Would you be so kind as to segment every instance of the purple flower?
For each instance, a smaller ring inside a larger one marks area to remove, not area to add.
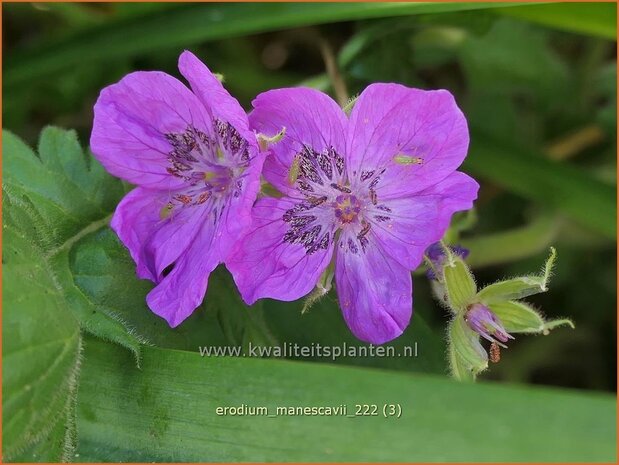
[[[514,339],[504,328],[498,317],[488,308],[482,304],[476,303],[469,308],[466,314],[465,319],[470,328],[487,340],[503,347],[507,347],[501,343],[506,343],[510,339]]]
[[[443,246],[440,242],[436,242],[428,247],[424,253],[431,264],[431,268],[426,271],[427,278],[431,280],[439,280],[436,272],[440,272],[440,281],[442,278],[442,273],[441,271],[444,265],[446,256]],[[467,258],[470,252],[468,249],[460,246],[448,246],[451,251],[456,255],[462,258],[463,260]]]
[[[394,84],[373,84],[360,95],[349,118],[332,99],[318,91],[302,88],[273,90],[259,95],[253,103],[255,109],[250,115],[250,123],[256,131],[271,136],[286,127],[285,138],[272,146],[263,171],[264,177],[284,195],[280,198],[262,198],[253,209],[254,222],[250,231],[239,243],[228,265],[245,301],[249,303],[267,297],[288,301],[297,299],[310,292],[329,265],[333,262],[338,298],[347,324],[358,338],[373,343],[383,343],[400,335],[409,323],[412,313],[412,284],[410,271],[418,266],[427,247],[441,238],[454,212],[471,208],[478,191],[478,184],[465,174],[455,171],[466,155],[469,140],[466,120],[448,91],[423,91]]]
[[[129,250],[137,265],[137,273],[140,278],[153,280],[157,286],[147,295],[147,303],[154,313],[165,318],[173,328],[188,317],[204,298],[209,275],[218,264],[227,260],[234,242],[251,222],[251,208],[259,188],[259,178],[264,156],[259,154],[255,133],[249,129],[247,116],[239,104],[223,87],[214,75],[192,54],[186,51],[179,57],[179,69],[191,86],[191,90],[178,80],[162,72],[137,72],[129,74],[116,84],[103,89],[95,106],[91,145],[94,155],[110,173],[138,186],[120,202],[110,225]]]

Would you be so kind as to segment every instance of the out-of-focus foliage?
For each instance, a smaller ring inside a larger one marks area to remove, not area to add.
[[[75,128],[83,144],[89,139],[93,105],[100,89],[134,70],[159,69],[175,75],[178,53],[187,47],[225,76],[226,85],[248,110],[255,94],[273,87],[312,85],[334,94],[322,54],[333,53],[350,96],[375,81],[394,81],[421,88],[448,88],[456,97],[471,127],[471,151],[463,169],[481,181],[475,215],[465,216],[449,235],[471,249],[469,261],[481,286],[535,270],[553,243],[559,251],[551,292],[530,299],[549,318],[570,317],[578,329],[554,331],[551,337],[518,337],[481,378],[605,391],[615,390],[616,298],[616,56],[614,4],[561,4],[512,6],[505,4],[192,4],[138,3],[116,4],[45,3],[41,4],[3,4],[3,125],[33,147],[45,125]],[[218,396],[218,389],[234,389],[230,381],[256,372],[250,361],[217,364],[219,380],[202,373],[203,383],[220,383],[194,411],[186,406],[202,401],[200,385],[187,384],[205,360],[176,350],[196,352],[198,345],[342,344],[363,345],[350,335],[332,293],[301,316],[302,303],[261,302],[249,309],[240,300],[229,275],[221,268],[212,276],[206,303],[184,324],[173,331],[148,310],[143,300],[151,285],[136,278],[130,256],[104,222],[127,187],[105,175],[90,157],[87,164],[73,134],[50,128],[43,133],[37,155],[12,134],[3,135],[4,200],[4,394],[16,400],[4,405],[3,436],[7,457],[52,461],[74,451],[74,388],[84,330],[146,354],[148,363],[140,373],[124,350],[91,340],[86,346],[78,421],[85,425],[78,436],[85,459],[108,460],[209,459],[198,454],[210,450],[212,460],[256,459],[241,452],[261,436],[256,428],[239,422],[217,424],[245,434],[237,447],[209,448],[200,441],[206,406],[237,399]],[[376,424],[382,435],[428,434],[418,460],[448,460],[430,439],[446,434],[469,460],[613,460],[614,419],[597,415],[612,403],[589,396],[558,397],[556,392],[529,394],[526,388],[474,392],[475,387],[460,387],[456,398],[474,408],[480,429],[496,420],[508,398],[518,403],[510,410],[519,420],[495,435],[532,433],[525,447],[515,441],[504,450],[485,448],[489,455],[465,454],[464,445],[475,438],[456,435],[457,401],[445,416],[433,420],[442,404],[439,398],[420,411],[413,407],[436,388],[450,397],[453,387],[445,381],[424,381],[419,372],[444,374],[446,312],[433,301],[424,275],[415,273],[414,321],[402,337],[390,344],[397,348],[418,343],[418,358],[342,357],[336,363],[412,372],[416,377],[392,373],[387,389],[427,420],[400,431]],[[273,394],[257,390],[248,379],[241,393],[256,404],[287,386],[297,390],[284,397],[292,403],[330,399],[308,392],[332,378],[344,396],[344,378],[350,374],[369,397],[380,375],[312,366],[307,387],[285,379],[304,374],[303,359],[293,366],[260,365],[274,375]],[[382,456],[367,440],[377,429],[356,429],[356,443],[368,444],[362,457],[337,448],[334,459],[406,460],[406,446]],[[575,424],[552,448],[590,441],[582,457],[568,447],[563,455],[545,455],[542,440],[567,424]],[[47,370],[44,358],[33,364],[14,362],[46,338],[65,349],[59,354],[47,351],[55,371]],[[185,422],[198,438],[185,455],[165,449]],[[318,442],[330,439],[321,422],[306,430],[301,420],[262,433],[301,430]],[[131,450],[125,425],[131,423],[158,446]],[[113,407],[100,417],[101,389],[111,389]],[[419,382],[418,396],[410,402],[399,384]],[[550,401],[547,413],[526,416],[528,399],[540,407]],[[545,435],[539,436],[530,418],[550,418]],[[329,460],[330,446],[313,455],[299,455],[298,460]],[[295,457],[273,449],[262,457],[283,460]],[[562,401],[574,406],[564,417],[556,413]],[[229,437],[217,433],[207,438],[227,444]],[[180,386],[156,385],[160,376]],[[36,315],[43,307],[50,324]],[[50,400],[44,410],[36,407],[43,398]],[[140,348],[142,339],[159,348]],[[27,397],[35,386],[38,397]]]

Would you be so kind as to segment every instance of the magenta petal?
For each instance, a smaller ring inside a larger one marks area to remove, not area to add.
[[[137,273],[140,278],[158,282],[161,278],[163,270],[183,254],[193,241],[199,229],[202,219],[209,212],[204,208],[183,209],[173,213],[166,219],[161,218],[160,214],[170,199],[167,194],[138,187],[125,196],[118,205],[111,222],[111,227],[129,250],[137,266]]]
[[[260,189],[260,177],[265,155],[264,153],[258,153],[253,159],[250,165],[244,172],[242,193],[237,197],[231,197],[220,220],[220,225],[218,229],[218,235],[222,238],[219,253],[223,260],[226,261],[234,246],[249,229],[252,223],[252,213],[254,204],[258,193]]]
[[[110,173],[137,185],[154,189],[165,190],[179,186],[181,181],[166,172],[169,165],[168,154],[172,148],[164,136],[171,132],[183,132],[190,125],[208,132],[211,130],[211,119],[199,99],[184,85],[173,77],[161,72],[136,72],[128,75],[119,82],[103,89],[94,107],[94,120],[90,144],[94,155]]]
[[[258,299],[266,297],[287,301],[295,300],[309,293],[317,283],[319,277],[329,264],[333,251],[332,245],[327,249],[308,254],[302,245],[284,242],[283,238],[289,227],[282,219],[284,213],[296,204],[293,200],[285,198],[280,199],[266,198],[258,201],[253,210],[253,223],[248,234],[239,241],[226,265],[231,272],[245,302],[251,305]]]
[[[184,77],[188,80],[193,90],[209,113],[215,118],[231,124],[248,143],[249,158],[251,162],[243,174],[243,181],[242,190],[238,196],[230,198],[223,215],[218,233],[223,237],[236,238],[247,229],[251,222],[251,209],[260,188],[260,177],[265,155],[259,152],[255,134],[250,130],[247,115],[236,99],[232,97],[206,65],[189,51],[184,51],[179,58],[179,68]],[[220,256],[226,257],[233,241],[221,242]]]
[[[364,252],[354,253],[338,250],[336,261],[336,287],[340,306],[347,324],[355,336],[364,341],[375,344],[383,344],[401,335],[409,323],[412,315],[412,281],[410,271],[382,252],[378,247],[371,245]]]
[[[422,261],[424,252],[428,246],[442,238],[449,226],[453,213],[470,209],[477,196],[479,185],[471,178],[462,172],[455,172],[437,184],[418,193],[411,197],[403,197],[386,201],[383,203],[390,208],[390,220],[382,222],[374,221],[372,229],[375,240],[396,260],[402,265],[409,269],[415,269]]]
[[[162,220],[158,229],[153,231],[147,242],[144,246],[146,255],[152,259],[153,269],[156,272],[157,280],[161,280],[163,271],[189,249],[191,245],[194,241],[200,229],[201,223],[208,220],[209,209],[201,207],[188,208],[181,209],[177,212],[173,212],[166,220]]]
[[[456,169],[466,157],[469,139],[466,120],[451,94],[446,90],[425,91],[396,84],[372,84],[363,91],[356,102],[351,114],[347,137],[349,172],[358,172],[379,168],[387,168],[377,188],[378,196],[384,198],[405,193],[411,194],[422,190],[440,181]],[[399,164],[394,161],[395,156],[402,156],[421,159],[419,163]]]
[[[219,248],[215,242],[215,228],[211,222],[203,222],[198,231],[194,240],[182,255],[176,261],[172,269],[147,296],[147,302],[152,311],[165,319],[171,327],[176,327],[192,314],[195,309],[201,304],[206,292],[209,274],[216,268],[221,259],[215,251]]]
[[[282,128],[286,128],[285,137],[279,142],[270,145],[272,155],[266,158],[263,174],[266,179],[283,193],[288,193],[292,190],[287,178],[295,156],[307,145],[318,153],[332,147],[341,155],[344,155],[346,118],[344,113],[335,101],[322,92],[307,88],[288,88],[272,90],[261,94],[252,102],[254,109],[249,116],[250,125],[256,132],[271,136],[280,132]]]
[[[153,233],[159,229],[162,223],[158,214],[167,202],[167,196],[138,187],[127,194],[120,202],[116,209],[110,225],[127,248],[137,265],[137,275],[142,279],[158,280],[153,258],[145,253],[145,245]]]
[[[194,54],[188,51],[184,51],[180,56],[178,65],[181,73],[189,82],[193,91],[213,118],[217,118],[233,125],[243,138],[251,142],[257,147],[254,134],[250,130],[247,115],[237,100],[229,94],[222,84],[208,68],[205,64],[198,59]]]

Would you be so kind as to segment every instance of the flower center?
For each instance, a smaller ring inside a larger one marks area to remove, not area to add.
[[[358,198],[352,194],[343,194],[337,196],[333,204],[335,209],[335,216],[342,224],[355,223],[358,221],[358,216],[361,210],[362,205]]]
[[[212,129],[207,133],[190,126],[183,132],[165,134],[172,148],[168,155],[170,165],[167,170],[172,175],[185,181],[184,185],[176,192],[172,196],[170,203],[165,207],[162,217],[167,217],[175,206],[183,207],[204,204],[209,200],[215,212],[218,208],[216,204],[221,203],[220,214],[223,207],[223,199],[228,195],[239,196],[242,186],[242,179],[240,175],[249,163],[248,143],[240,135],[231,124],[214,119]]]
[[[208,171],[199,173],[203,178],[205,188],[215,193],[224,193],[229,187],[234,176],[233,170],[227,167],[219,166],[208,167]]]
[[[287,180],[302,197],[295,202],[293,206],[284,212],[282,219],[289,226],[282,239],[284,242],[303,245],[308,255],[328,248],[331,243],[337,242],[338,246],[345,251],[355,254],[364,252],[370,243],[370,233],[373,226],[391,221],[391,209],[386,205],[379,202],[377,187],[384,169],[373,169],[347,173],[344,157],[331,146],[319,152],[305,145],[294,157]],[[390,224],[386,224],[382,227],[390,228]]]

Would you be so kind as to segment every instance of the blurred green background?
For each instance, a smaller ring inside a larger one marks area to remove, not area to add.
[[[474,217],[468,217],[458,242],[471,249],[470,263],[480,285],[540,269],[552,244],[558,249],[558,263],[548,293],[529,298],[548,318],[569,317],[576,323],[576,330],[559,329],[546,336],[519,336],[481,378],[521,384],[543,384],[593,391],[616,392],[616,3],[523,4],[441,3],[286,4],[78,3],[3,3],[3,126],[35,148],[41,129],[48,125],[76,129],[82,145],[87,146],[92,122],[92,108],[100,89],[134,70],[163,70],[179,78],[176,63],[180,51],[190,49],[214,71],[224,75],[227,88],[249,111],[254,95],[274,87],[306,85],[321,89],[336,97],[353,96],[371,82],[396,82],[425,89],[445,88],[452,92],[469,120],[472,147],[463,168],[482,184]],[[198,345],[288,342],[332,344],[360,344],[349,334],[332,294],[301,317],[301,303],[262,302],[248,312],[235,294],[229,275],[221,268],[212,277],[205,305],[180,327],[173,331],[148,311],[143,300],[151,285],[136,280],[132,261],[112,233],[105,228],[81,239],[67,259],[76,285],[101,313],[120,316],[123,322],[157,347],[195,351]],[[177,460],[193,456],[191,448],[176,455],[150,450],[139,441],[141,452],[105,448],[115,424],[126,423],[112,416],[106,430],[95,417],[101,383],[115,393],[120,410],[128,412],[121,389],[148,389],[148,367],[136,386],[120,387],[134,374],[118,373],[99,342],[86,338],[93,352],[86,352],[78,419],[85,425],[78,451],[91,460]],[[394,346],[419,342],[420,356],[415,359],[346,358],[336,363],[369,366],[406,373],[446,374],[444,331],[449,315],[432,299],[425,275],[414,274],[414,316],[410,327]],[[455,459],[553,459],[541,450],[522,455],[481,454],[477,449]],[[115,348],[114,359],[130,364],[129,355]],[[400,386],[400,374],[384,374],[393,386]],[[221,453],[220,459],[263,457]],[[514,404],[512,414],[534,419]],[[425,456],[421,446],[421,460],[441,459],[436,454]],[[122,431],[118,444],[133,443]],[[196,373],[187,361],[187,378]],[[134,417],[139,418],[142,406],[138,401]],[[266,459],[294,457],[265,454]],[[286,376],[306,376],[292,369]],[[91,278],[94,273],[105,277],[105,282]],[[298,460],[313,458],[299,451]],[[373,459],[390,459],[377,452]],[[434,388],[421,382],[419,390]],[[515,443],[513,451],[526,450]]]
[[[577,331],[560,330],[550,337],[520,337],[486,377],[600,390],[616,390],[616,245],[614,234],[616,211],[598,203],[611,200],[606,194],[616,187],[616,56],[614,4],[582,4],[507,6],[500,5],[471,11],[462,3],[458,11],[410,16],[412,5],[333,5],[241,4],[233,5],[33,3],[3,5],[4,62],[3,125],[34,145],[42,128],[48,124],[77,129],[82,143],[87,143],[92,121],[92,107],[100,89],[134,70],[160,69],[177,76],[176,61],[180,51],[188,47],[206,62],[212,70],[224,74],[227,87],[248,110],[253,96],[269,88],[307,84],[332,92],[325,70],[325,54],[335,56],[350,96],[356,94],[371,82],[398,82],[425,89],[446,88],[455,94],[470,123],[473,143],[465,170],[482,181],[477,207],[478,222],[465,236],[473,249],[471,260],[480,282],[488,282],[539,268],[551,243],[559,249],[558,267],[549,294],[534,298],[549,318],[566,316],[576,321]],[[431,300],[424,277],[415,278],[415,308],[440,333],[447,316]],[[566,196],[579,197],[578,189],[584,190],[585,200]],[[488,233],[493,240],[483,244]],[[494,234],[515,233],[514,237]],[[358,20],[338,20],[366,16]]]

